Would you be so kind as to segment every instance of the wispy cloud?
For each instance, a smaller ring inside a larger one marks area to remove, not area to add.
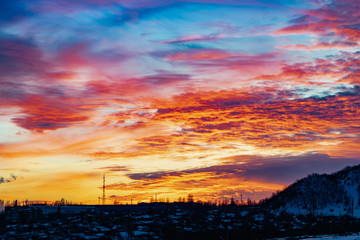
[[[122,166],[114,165],[112,166],[102,167],[98,169],[105,171],[106,172],[126,172],[130,171],[129,167],[125,166]]]
[[[333,49],[334,48],[339,49],[354,48],[359,46],[358,43],[349,41],[335,41],[329,42],[325,41],[323,42],[316,42],[309,45],[304,44],[300,44],[286,45],[280,46],[277,48],[296,50],[310,50],[308,51],[315,50]]]
[[[216,40],[222,38],[226,36],[225,34],[211,34],[209,35],[203,35],[205,36],[199,35],[192,35],[180,37],[170,40],[165,41],[162,43],[169,44],[183,43],[190,42],[209,41]]]
[[[241,195],[257,199],[261,199],[262,197],[283,184],[289,184],[296,180],[314,172],[325,173],[330,173],[335,171],[348,165],[356,164],[359,159],[333,158],[326,155],[314,153],[296,156],[274,156],[270,157],[248,156],[235,156],[225,159],[226,163],[221,164],[208,167],[186,169],[179,171],[166,171],[135,173],[128,173],[127,176],[133,181],[127,184],[122,183],[110,185],[108,189],[134,191],[135,196],[144,199],[151,197],[151,193],[146,191],[150,188],[155,188],[164,195],[173,195],[170,189],[176,189],[178,194],[185,194],[187,191],[195,194],[196,198],[211,200],[236,196],[239,200]],[[126,199],[132,195],[127,195],[117,198]],[[327,161],[326,170],[322,164]],[[135,192],[143,192],[140,197]]]
[[[0,177],[0,184],[5,183],[9,183],[15,181],[18,177],[12,174],[11,174],[9,178]]]

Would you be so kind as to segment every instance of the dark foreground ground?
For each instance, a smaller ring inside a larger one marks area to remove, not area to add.
[[[154,204],[99,206],[32,206],[7,208],[5,213],[0,214],[0,239],[145,239],[167,239],[172,240],[181,239],[192,240],[205,239],[209,240],[228,239],[263,239],[283,237],[294,237],[302,235],[341,234],[360,231],[360,221],[349,216],[337,217],[329,217],[279,214],[275,215],[263,209],[259,206],[232,205],[218,206],[194,203],[152,203]]]

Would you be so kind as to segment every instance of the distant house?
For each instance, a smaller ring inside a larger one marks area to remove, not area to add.
[[[36,207],[29,206],[21,207],[10,207],[6,206],[5,209],[6,220],[8,224],[11,223],[30,223],[36,221],[40,219],[42,215],[42,212],[40,208]]]

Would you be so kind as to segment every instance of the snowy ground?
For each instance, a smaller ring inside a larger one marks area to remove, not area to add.
[[[341,235],[343,236],[335,235],[323,235],[314,237],[306,236],[297,238],[295,239],[301,240],[318,240],[322,239],[327,240],[360,240],[360,233],[354,233],[356,234],[346,235]],[[276,240],[287,240],[288,238],[277,238],[279,239],[273,239]],[[290,239],[294,239],[295,238],[289,238]]]

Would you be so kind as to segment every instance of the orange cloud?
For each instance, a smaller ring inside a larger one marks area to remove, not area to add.
[[[171,101],[158,103],[158,111],[150,121],[171,121],[183,127],[177,134],[139,139],[138,145],[146,152],[152,149],[156,151],[163,151],[190,143],[199,139],[206,143],[225,142],[230,140],[245,142],[262,148],[309,149],[322,149],[315,144],[325,141],[336,139],[340,145],[346,143],[341,140],[351,138],[349,133],[358,134],[360,116],[358,88],[352,93],[321,98],[296,99],[292,100],[285,99],[281,100],[276,99],[277,92],[269,93],[250,94],[239,91],[205,92],[194,95],[188,94],[177,96]],[[334,133],[336,128],[341,133]]]
[[[243,179],[228,173],[227,174],[213,175],[214,173],[210,171],[209,172],[195,173],[181,173],[173,175],[165,175],[158,179],[145,179],[134,181],[128,184],[113,184],[107,187],[110,190],[114,190],[117,194],[117,200],[130,202],[128,201],[132,198],[137,201],[144,201],[148,202],[155,192],[160,196],[164,198],[169,198],[173,201],[176,201],[178,197],[186,197],[190,192],[198,199],[204,201],[212,201],[224,198],[230,198],[236,195],[239,199],[241,194],[245,197],[250,197],[257,199],[257,200],[269,195],[283,186],[280,184],[268,183]]]
[[[183,197],[190,193],[195,195],[196,199],[204,201],[235,197],[235,199],[241,200],[241,194],[245,200],[248,197],[259,200],[282,188],[284,184],[288,184],[315,171],[320,172],[331,172],[350,164],[356,164],[359,158],[336,158],[321,154],[305,154],[297,156],[277,156],[267,157],[238,155],[227,158],[220,164],[207,167],[193,168],[181,170],[132,173],[130,172],[126,174],[130,181],[119,183],[115,183],[108,186],[108,189],[116,193],[112,197],[122,201],[129,202],[131,198],[135,201],[148,201],[156,193],[163,198],[169,198],[173,201],[179,197]],[[326,167],[323,166],[326,161]]]

